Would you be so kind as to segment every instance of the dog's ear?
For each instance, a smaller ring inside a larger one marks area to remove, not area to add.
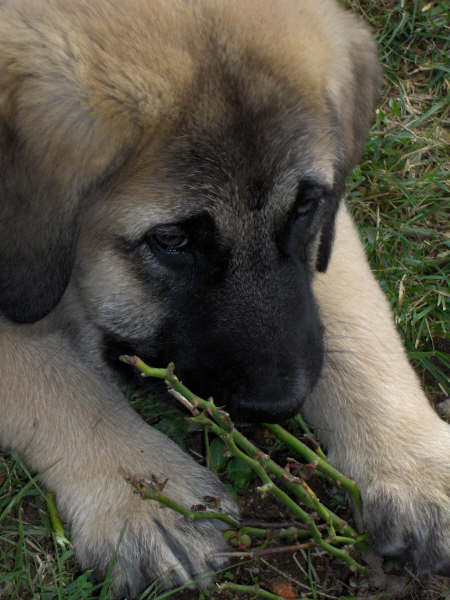
[[[328,96],[334,122],[337,141],[337,172],[338,177],[345,178],[359,161],[367,139],[370,127],[374,119],[375,113],[375,106],[381,91],[382,83],[382,72],[377,56],[377,49],[375,41],[365,26],[356,19],[352,18],[352,26],[342,32],[343,38],[347,40],[342,53],[342,59],[336,61],[336,68],[333,73],[328,89]]]
[[[334,235],[335,216],[345,188],[345,180],[361,157],[375,113],[375,106],[382,87],[382,72],[378,61],[376,43],[366,26],[350,13],[346,12],[336,17],[334,34],[337,41],[334,50],[334,63],[327,87],[327,97],[332,128],[336,144],[336,156],[334,190],[329,218],[322,229],[318,255],[316,264],[319,271],[325,271],[329,261]]]
[[[39,22],[22,19],[9,5],[0,9],[0,151],[0,310],[11,319],[20,322],[32,322],[46,315],[60,299],[70,278],[82,213],[85,205],[95,197],[95,191],[123,159],[124,151],[123,131],[131,130],[118,116],[118,109],[111,100],[110,114],[95,101],[95,89],[87,90],[83,78],[88,66],[74,56],[72,47],[54,29],[40,27]]]

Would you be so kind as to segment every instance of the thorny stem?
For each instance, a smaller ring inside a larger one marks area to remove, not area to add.
[[[320,457],[327,461],[326,456],[319,444],[314,439],[313,435],[310,429],[299,412],[293,419],[296,424],[300,426],[304,433],[309,439],[314,440],[315,444],[314,452]]]
[[[354,481],[350,480],[330,465],[326,459],[322,458],[315,452],[308,447],[279,425],[273,424],[265,424],[265,427],[270,431],[281,441],[288,446],[303,458],[311,463],[315,463],[320,471],[324,473],[337,483],[346,489],[352,497],[360,513],[362,512],[362,505],[359,491]]]
[[[145,480],[139,480],[127,476],[127,480],[144,499],[154,500],[181,514],[189,521],[213,519],[221,520],[231,527],[235,528],[239,528],[241,522],[222,512],[206,510],[206,506],[199,510],[189,509],[166,496],[161,493],[161,486],[156,485],[152,482]]]
[[[283,481],[283,485],[291,492],[302,502],[309,508],[315,508],[314,502],[309,493],[299,482],[298,478],[292,476],[288,473],[283,468],[267,456],[262,463],[264,467],[271,473]],[[238,431],[234,429],[233,436],[238,445],[248,454],[255,458],[262,454],[257,447]],[[328,511],[328,522],[336,529],[341,531],[352,538],[357,533],[347,523],[332,512]]]
[[[191,403],[191,411],[194,415],[198,415],[198,408],[203,409],[208,417],[212,416],[220,427],[232,433],[233,439],[239,447],[252,457],[258,457],[262,454],[258,448],[235,428],[227,413],[217,408],[212,400],[207,401],[197,396],[181,383],[174,373],[174,366],[172,362],[167,369],[151,367],[135,356],[121,356],[122,361],[137,368],[145,377],[153,377],[164,379],[170,390],[174,390],[178,393],[174,397],[182,396]],[[313,500],[308,491],[298,484],[298,479],[289,475],[282,467],[273,461],[267,455],[262,462],[263,467],[272,474],[283,480],[284,485],[309,508],[315,508]],[[346,535],[353,537],[358,534],[347,523],[332,512],[328,511],[330,524],[336,529],[341,531]],[[206,426],[210,427],[211,422]]]
[[[346,551],[335,547],[330,542],[323,539],[319,530],[313,519],[287,494],[276,485],[269,476],[259,461],[248,456],[237,447],[233,439],[232,432],[228,433],[223,431],[219,426],[211,422],[205,415],[202,414],[192,419],[195,421],[209,428],[223,440],[233,455],[248,463],[260,478],[263,484],[259,489],[262,493],[269,492],[276,497],[287,506],[289,510],[301,520],[308,527],[316,545],[346,562],[352,570],[364,570]],[[320,513],[328,522],[330,519],[328,510],[320,503],[314,494],[314,504],[315,508],[320,508]],[[334,538],[334,531],[331,537]],[[260,460],[263,462],[264,458]]]
[[[343,560],[352,571],[367,573],[367,569],[357,563],[346,551],[333,545],[334,541],[341,541],[342,536],[336,537],[336,529],[344,534],[344,538],[350,539],[352,545],[358,541],[357,534],[347,523],[322,505],[315,494],[304,481],[291,475],[261,451],[235,428],[228,414],[224,411],[216,407],[212,399],[205,400],[195,395],[181,383],[174,373],[173,362],[165,369],[151,367],[135,356],[122,356],[120,360],[137,368],[143,376],[149,376],[164,379],[170,390],[174,390],[177,398],[179,394],[191,404],[190,406],[183,402],[195,416],[191,419],[212,431],[222,439],[233,455],[247,462],[260,478],[263,484],[259,489],[262,493],[269,492],[283,502],[299,520],[307,526],[315,543],[329,553]],[[270,475],[276,476],[290,492],[308,507],[316,510],[329,526],[329,539],[323,539],[313,517],[304,510],[284,491],[275,484]],[[308,448],[315,462],[324,466],[326,461]],[[192,519],[192,512],[179,505],[174,509]],[[201,512],[194,515],[211,515],[210,512]],[[334,479],[332,472],[328,469],[327,474]],[[168,500],[175,506],[175,502],[165,498],[164,503]],[[233,523],[233,527],[239,526]]]
[[[238,528],[240,535],[246,534],[256,537],[275,538],[280,539],[284,538],[293,539],[300,537],[308,537],[311,535],[309,529],[300,529],[292,525],[285,528],[278,526],[279,528],[270,533],[262,527],[255,527],[244,525],[239,521],[223,513],[217,511],[207,510],[206,506],[196,510],[187,508],[183,506],[161,493],[161,486],[156,485],[152,482],[144,480],[139,480],[132,477],[126,477],[127,481],[133,486],[135,490],[142,498],[157,501],[165,506],[174,510],[184,516],[188,521],[192,521],[206,519],[217,519],[222,521],[234,529]],[[348,543],[354,543],[353,538],[343,538]]]

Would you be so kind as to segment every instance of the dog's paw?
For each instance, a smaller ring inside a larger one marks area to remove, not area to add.
[[[450,497],[447,493],[437,494],[438,488],[431,483],[428,489],[421,488],[424,481],[423,476],[417,478],[417,485],[399,487],[398,482],[393,486],[369,487],[364,503],[364,522],[371,535],[374,549],[382,555],[413,563],[419,574],[433,573],[450,576]]]
[[[205,587],[211,583],[211,574],[223,565],[226,559],[218,555],[228,549],[223,534],[228,525],[218,520],[203,520],[189,521],[180,514],[154,500],[142,499],[120,468],[115,474],[100,478],[95,486],[90,485],[84,492],[78,487],[75,494],[71,494],[68,501],[71,505],[64,512],[71,521],[73,542],[75,553],[83,569],[92,569],[96,578],[103,578],[113,562],[113,578],[112,589],[115,596],[134,597],[154,581],[162,588],[168,588],[194,581],[196,586]],[[165,472],[158,473],[158,481],[167,480],[162,493],[187,508],[207,504],[205,497],[218,499],[222,511],[237,517],[238,511],[236,504],[223,484],[208,470],[200,466],[180,451],[177,456],[178,464],[169,463]],[[127,471],[135,478],[151,479],[154,474],[149,472],[147,467],[147,473]]]

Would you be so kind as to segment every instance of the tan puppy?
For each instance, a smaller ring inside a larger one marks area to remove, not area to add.
[[[231,513],[237,510],[221,483],[157,431],[146,425],[124,400],[116,385],[120,372],[119,354],[130,350],[158,366],[174,360],[184,381],[199,393],[213,394],[218,402],[226,404],[236,421],[277,421],[303,408],[328,447],[331,460],[361,485],[366,523],[379,551],[412,559],[421,571],[448,571],[450,564],[450,430],[431,409],[404,354],[386,303],[370,271],[346,208],[338,208],[346,176],[361,155],[380,81],[374,44],[365,27],[331,0],[126,0],[19,0],[0,2],[0,344],[0,444],[19,451],[57,497],[59,508],[70,522],[75,549],[82,566],[104,574],[123,530],[116,566],[115,592],[134,595],[158,575],[169,585],[186,581],[221,564],[215,555],[224,546],[219,524],[193,524],[134,495],[122,474],[168,478],[167,494],[186,505],[200,503],[205,495],[217,496]]]

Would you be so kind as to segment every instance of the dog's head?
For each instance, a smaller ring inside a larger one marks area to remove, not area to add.
[[[332,246],[334,219],[346,175],[358,159],[367,134],[380,79],[373,41],[363,25],[328,0],[273,0],[214,2],[73,1],[50,0],[43,5],[29,0],[0,6],[0,307],[9,318],[21,322],[34,322],[62,305],[64,317],[91,354],[118,366],[118,354],[132,351],[158,366],[174,360],[179,374],[199,394],[213,394],[219,404],[226,403],[239,419],[272,421],[295,412],[319,376],[322,359],[322,331],[310,284],[315,271],[326,269]]]

